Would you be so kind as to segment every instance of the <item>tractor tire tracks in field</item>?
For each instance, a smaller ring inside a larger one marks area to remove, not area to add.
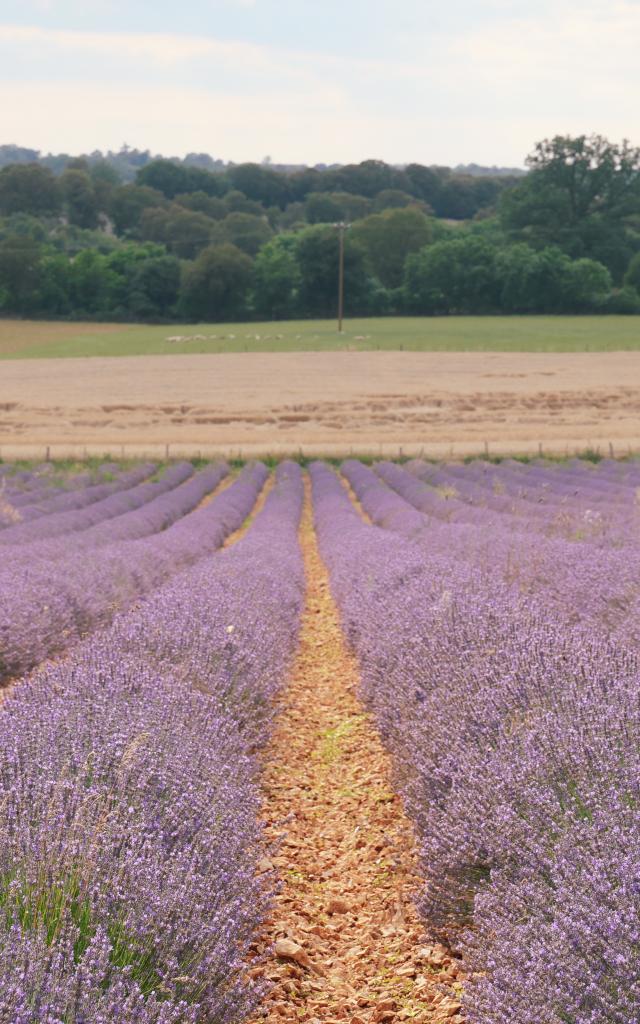
[[[266,758],[263,777],[266,830],[274,852],[259,865],[262,871],[276,870],[283,883],[257,951],[268,956],[252,973],[274,983],[256,1021],[364,1024],[395,1021],[460,1022],[458,962],[443,947],[427,942],[412,900],[417,886],[415,840],[399,799],[390,786],[391,767],[372,720],[358,699],[359,674],[356,659],[348,650],[318,548],[307,494],[300,534],[307,574],[307,593],[299,649]]]

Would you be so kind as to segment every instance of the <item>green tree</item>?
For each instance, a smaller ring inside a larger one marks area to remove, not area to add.
[[[121,183],[120,177],[114,166],[104,159],[99,159],[91,164],[89,171],[98,209],[102,214],[110,209],[112,195],[114,191]]]
[[[323,176],[322,172],[315,168],[306,168],[300,171],[296,171],[288,176],[288,184],[291,198],[289,202],[303,202],[310,193],[324,190],[331,191],[323,185]]]
[[[15,164],[0,169],[0,214],[5,215],[16,213],[25,213],[37,216],[47,216],[57,214],[61,207],[61,196],[57,181],[50,170],[37,164]]]
[[[375,212],[381,212],[393,209],[402,209],[412,205],[417,206],[422,205],[414,196],[402,190],[396,189],[385,189],[377,194],[373,202],[373,207]]]
[[[500,305],[504,312],[521,314],[539,311],[541,299],[540,288],[545,286],[540,280],[540,258],[536,251],[524,243],[517,243],[500,249],[496,256],[496,269],[501,285]]]
[[[50,226],[33,215],[21,213],[17,213],[0,220],[0,238],[5,238],[11,235],[16,235],[30,238],[35,241],[40,242],[45,242],[50,234]]]
[[[297,229],[301,229],[306,225],[305,205],[301,202],[293,202],[288,205],[281,215],[279,225],[282,230]]]
[[[258,217],[247,213],[235,212],[230,214],[219,223],[220,238],[235,245],[244,252],[251,256],[255,255],[263,245],[267,243],[273,236],[273,232],[267,220],[263,217]]]
[[[149,187],[161,192],[167,199],[172,199],[177,195],[197,191],[202,191],[211,196],[221,196],[227,188],[221,176],[198,167],[179,164],[169,160],[158,159],[147,163],[136,175],[136,185]]]
[[[113,220],[118,235],[128,234],[134,236],[138,230],[143,213],[147,210],[167,207],[167,202],[163,194],[157,190],[149,187],[130,184],[115,189],[111,197],[110,207],[108,212]]]
[[[443,179],[434,208],[438,216],[450,220],[464,220],[472,218],[477,212],[479,208],[477,189],[477,180],[469,176],[451,175]]]
[[[37,242],[26,236],[10,235],[0,241],[0,307],[6,311],[27,314],[38,308],[38,293],[43,255],[43,247]]]
[[[320,190],[350,192],[364,197],[373,198],[386,189],[410,190],[410,183],[404,171],[399,170],[381,161],[369,159],[355,165],[347,165],[337,169],[324,172],[321,178]]]
[[[203,214],[190,211],[176,204],[168,208],[160,209],[148,209],[142,213],[139,229],[139,236],[146,240],[163,243],[171,253],[184,259],[193,259],[208,246],[221,238],[220,222],[215,221]]]
[[[351,222],[361,219],[369,215],[372,211],[372,201],[366,197],[355,194],[344,192],[333,192],[328,194],[334,202],[340,206],[342,212],[341,219]]]
[[[624,276],[624,285],[636,289],[640,294],[640,251],[633,256],[628,265],[628,267]]]
[[[613,289],[610,295],[603,306],[602,311],[609,314],[622,315],[636,315],[640,314],[640,296],[637,290],[629,285],[625,285],[622,289]]]
[[[109,258],[93,250],[87,249],[74,258],[70,265],[69,274],[69,289],[74,315],[110,316],[113,306],[113,298],[118,286],[117,274],[109,268],[108,262]]]
[[[92,180],[86,171],[78,169],[66,169],[60,177],[59,186],[63,199],[64,209],[70,223],[82,228],[93,229],[98,226],[99,207]]]
[[[299,301],[304,315],[327,317],[334,315],[337,308],[338,270],[338,233],[334,228],[322,226],[307,229],[297,237],[296,253],[300,274]],[[371,304],[375,290],[367,269],[366,255],[363,248],[347,233],[345,241],[345,311],[347,315],[364,314],[371,311]]]
[[[44,253],[38,269],[37,306],[36,310],[39,315],[53,316],[57,317],[68,316],[72,311],[70,296],[70,262],[67,256],[61,253],[49,250]]]
[[[320,192],[308,194],[304,207],[306,220],[310,224],[325,224],[337,222],[344,219],[344,210],[343,205],[336,201],[334,197],[329,193]]]
[[[221,220],[228,215],[229,210],[224,200],[218,197],[210,196],[200,190],[192,193],[178,194],[175,198],[175,203],[194,212],[201,213],[215,220]]]
[[[597,135],[583,137],[560,136],[538,143],[528,159],[530,173],[522,182],[502,195],[500,206],[501,219],[505,228],[537,247],[556,245],[573,258],[590,257],[603,261],[619,281],[633,249],[629,232],[630,224],[640,213],[640,150],[631,147],[625,142],[618,146]]]
[[[405,174],[409,182],[409,190],[435,210],[442,185],[442,176],[437,169],[414,163],[408,165],[405,169]]]
[[[165,255],[164,247],[151,243],[129,243],[120,245],[108,254],[103,265],[105,272],[109,275],[111,283],[109,291],[109,309],[116,317],[125,318],[131,313],[131,295],[134,279],[137,269],[147,261]]]
[[[227,213],[235,212],[239,212],[262,216],[264,212],[262,205],[258,202],[249,198],[241,191],[235,189],[228,192],[224,197],[224,202]]]
[[[275,205],[283,209],[292,198],[287,178],[269,168],[253,163],[245,163],[228,168],[227,177],[233,189],[241,192],[248,198],[265,206]]]
[[[180,295],[181,273],[181,264],[177,258],[167,255],[161,255],[144,260],[136,265],[131,278],[128,302],[130,310],[137,319],[168,318],[173,314]]]
[[[292,317],[296,312],[297,294],[300,283],[300,272],[296,257],[297,238],[293,235],[280,235],[268,242],[262,248],[256,257],[253,268],[252,305],[258,315],[270,319],[286,319]]]
[[[499,306],[500,288],[496,265],[496,248],[481,236],[467,235],[436,243],[408,256],[406,263],[404,286],[407,307],[410,311],[421,314],[479,313],[496,310]]]
[[[571,261],[567,268],[564,289],[565,302],[567,311],[582,312],[590,312],[602,308],[612,289],[612,280],[611,275],[605,266],[597,261],[585,258],[575,261]]]
[[[501,285],[500,307],[507,313],[542,313],[589,312],[602,307],[611,291],[611,277],[607,269],[601,264],[584,258],[574,262],[556,246],[537,251],[524,244],[520,243],[501,249],[496,255],[496,268]]]
[[[418,209],[390,209],[381,214],[375,214],[357,222],[352,230],[354,240],[360,244],[367,255],[371,268],[382,285],[388,288],[397,288],[402,284],[406,258],[410,253],[419,251],[432,241],[432,230],[430,220]]]
[[[215,322],[235,319],[246,314],[246,302],[252,274],[252,261],[246,254],[230,243],[207,247],[194,262],[185,266],[181,285],[180,308],[189,319]]]
[[[372,201],[365,197],[345,192],[317,192],[309,194],[304,205],[304,216],[309,224],[332,223],[344,220],[350,222],[361,219],[369,214],[372,208]]]

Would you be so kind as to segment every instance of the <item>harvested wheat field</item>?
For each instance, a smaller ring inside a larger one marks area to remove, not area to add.
[[[401,445],[405,453],[462,454],[482,451],[486,443],[493,452],[545,450],[562,452],[612,444],[618,453],[640,446],[640,352],[595,353],[343,352],[260,353],[150,356],[52,360],[36,359],[2,362],[0,372],[0,442],[2,456],[39,455],[48,444],[57,455],[81,453],[82,449],[157,455],[169,444],[175,454],[260,454],[297,452],[331,454],[349,451],[395,454]]]

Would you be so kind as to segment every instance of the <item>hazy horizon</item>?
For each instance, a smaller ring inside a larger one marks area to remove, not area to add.
[[[268,155],[282,164],[350,163],[373,157],[392,163],[469,164],[521,167],[536,140],[556,134],[602,133],[617,140],[630,135],[640,74],[635,51],[640,32],[640,3],[590,0],[532,5],[524,2],[454,0],[443,10],[434,3],[405,0],[344,4],[329,0],[321,6],[302,0],[286,16],[274,0],[197,0],[178,10],[167,2],[126,4],[120,0],[6,0],[0,24],[2,136],[9,141],[46,151],[89,152],[97,148],[118,150],[123,143],[171,156],[203,151],[233,162],[261,161]]]

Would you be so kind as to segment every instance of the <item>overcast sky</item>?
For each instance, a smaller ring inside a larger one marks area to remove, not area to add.
[[[0,140],[50,151],[78,152],[119,147],[123,143],[173,156],[196,150],[238,162],[271,156],[275,162],[348,162],[373,157],[396,163],[414,161],[452,165],[471,162],[521,167],[535,140],[558,133],[603,133],[616,140],[626,137],[639,144],[638,103],[640,84],[640,0],[528,0],[226,0],[3,0],[0,9]]]

